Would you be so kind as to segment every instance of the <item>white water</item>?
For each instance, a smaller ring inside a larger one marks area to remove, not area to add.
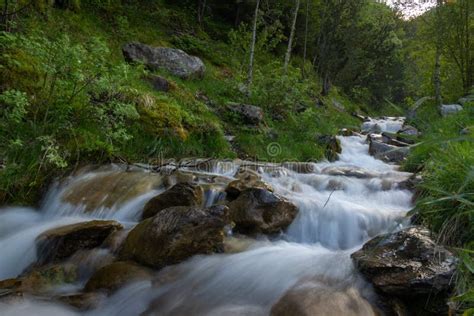
[[[386,132],[395,133],[401,129],[405,121],[405,117],[387,117],[380,119],[375,119],[371,118],[367,121],[363,123],[362,128],[362,132]]]
[[[397,171],[396,166],[389,165],[368,155],[368,146],[361,136],[340,137],[343,149],[339,160],[333,163],[325,162],[315,164],[313,173],[299,174],[279,166],[277,171],[265,168],[264,179],[272,184],[276,192],[287,197],[299,207],[299,214],[285,233],[275,240],[255,240],[247,250],[233,254],[219,254],[208,256],[196,256],[179,265],[166,268],[156,274],[158,279],[131,284],[112,295],[96,309],[88,312],[89,315],[139,315],[147,310],[154,315],[268,315],[273,304],[289,289],[301,282],[310,281],[318,286],[329,290],[355,288],[370,302],[373,295],[372,290],[354,270],[350,257],[364,242],[378,234],[399,228],[405,223],[404,215],[411,207],[411,193],[397,188],[397,184],[407,178],[409,174]],[[95,179],[98,174],[118,172],[116,168],[87,173],[70,179],[64,183],[53,186],[40,210],[9,208],[0,212],[0,279],[15,277],[36,260],[35,240],[38,235],[51,228],[94,218],[116,219],[128,226],[135,224],[146,201],[160,192],[163,188],[148,189],[127,201],[116,205],[98,207],[91,212],[85,212],[85,206],[76,206],[63,201],[62,196],[80,181]],[[74,311],[62,306],[27,300],[20,303],[4,305],[0,303],[0,314],[13,315],[75,315]],[[199,180],[202,184],[216,176],[232,177],[243,162],[222,162],[215,164],[211,173],[197,172]],[[223,185],[214,185],[206,194],[206,205],[210,205],[222,199]],[[389,130],[395,130],[392,121],[378,124]]]

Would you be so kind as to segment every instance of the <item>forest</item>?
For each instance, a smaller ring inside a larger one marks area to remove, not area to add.
[[[63,194],[73,201],[61,180],[79,176],[81,170],[113,165],[162,168],[171,160],[238,161],[239,169],[245,161],[286,166],[305,163],[324,175],[337,176],[326,168],[350,165],[336,175],[352,178],[347,168],[366,168],[382,174],[378,163],[358,154],[355,137],[367,137],[369,153],[376,158],[378,149],[371,142],[391,145],[383,159],[388,166],[381,178],[380,200],[369,207],[402,208],[413,224],[428,228],[434,242],[456,256],[456,271],[450,278],[451,288],[432,295],[444,299],[450,315],[474,315],[474,3],[470,0],[436,0],[428,10],[410,16],[410,1],[335,0],[0,0],[0,207],[0,249],[8,227],[1,223],[13,206],[43,209],[54,194]],[[103,304],[95,313],[117,315],[255,315],[237,311],[211,312],[199,304],[183,303],[178,309],[149,310],[176,293],[171,290],[139,313],[126,309],[120,312],[104,309],[112,303]],[[307,180],[305,171],[285,182],[272,173],[256,168],[257,174],[246,179],[261,190],[271,184],[275,193],[303,192],[323,180]],[[116,256],[156,270],[177,263],[177,273],[199,268],[179,263],[185,259],[148,262],[128,245],[135,227]],[[388,230],[369,229],[359,242],[336,244],[327,236],[309,241],[332,250],[349,250]],[[352,180],[332,181],[319,211],[345,198],[337,195],[342,188],[370,177],[359,174]],[[251,233],[271,235],[281,231],[285,242],[308,242],[295,232],[296,223],[289,220],[285,227],[260,229]],[[239,186],[234,198],[226,181],[227,200],[236,233],[250,235],[248,223],[240,227],[232,209],[246,191]],[[279,302],[271,307],[271,315],[314,315],[309,307],[304,311]],[[383,189],[385,182],[410,174],[409,190]],[[395,315],[448,315],[446,309],[409,310]],[[76,186],[71,190],[98,198],[102,185]],[[400,295],[376,289],[387,303],[394,311]],[[359,227],[385,221],[362,213],[357,219]],[[319,309],[322,315],[339,312],[341,302]],[[376,129],[393,123],[402,116],[403,129]],[[285,196],[299,208],[298,220],[309,202],[293,202],[293,195]],[[367,315],[366,305],[351,314],[342,308],[340,315]],[[103,185],[133,187],[109,177]],[[354,259],[362,274],[375,273]],[[387,157],[405,147],[402,159]],[[205,189],[210,185],[197,174],[197,181]],[[16,275],[2,274],[4,267],[0,262],[0,280]],[[0,305],[2,309],[4,284],[0,281]],[[358,192],[348,201],[370,195]],[[326,299],[321,295],[311,301],[322,304]],[[408,190],[407,207],[400,206]],[[195,301],[207,301],[207,297],[195,296]],[[316,260],[299,253],[301,260]],[[234,304],[251,304],[243,298]],[[261,301],[276,302],[263,295]],[[349,289],[343,294],[354,299]],[[392,315],[384,310],[376,315]],[[373,304],[362,289],[362,296]],[[340,227],[338,233],[351,231]],[[183,204],[166,204],[178,208]]]

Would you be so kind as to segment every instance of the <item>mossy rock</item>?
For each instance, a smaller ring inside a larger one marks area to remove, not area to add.
[[[94,221],[83,222],[52,229],[45,232],[36,238],[37,252],[39,255],[38,264],[43,264],[60,261],[68,258],[79,250],[91,249],[100,246],[109,235],[116,231],[123,229],[123,226],[118,222],[110,220],[92,220]]]
[[[84,206],[86,212],[91,212],[101,207],[110,208],[121,205],[149,191],[157,188],[162,185],[162,178],[160,175],[141,172],[133,172],[117,171],[115,172],[105,172],[90,178],[86,178],[77,182],[72,184],[63,195],[62,200],[73,205],[80,205]]]
[[[257,233],[272,234],[277,233],[286,228],[292,223],[298,212],[297,207],[286,199],[266,190],[257,188],[250,188],[242,192],[238,197],[228,205],[231,219],[235,224],[235,231],[246,234],[253,234]]]
[[[156,215],[141,222],[130,232],[119,255],[122,260],[133,260],[141,264],[156,268],[161,268],[165,266],[178,263],[196,254],[208,254],[216,252],[223,252],[224,228],[228,223],[228,208],[224,206],[216,206],[206,209],[194,207],[181,207],[169,208],[161,211]]]
[[[23,276],[17,278],[0,281],[0,297],[15,295],[21,295],[24,293],[39,295],[46,294],[51,291],[54,287],[69,283],[73,283],[77,281],[78,277],[78,270],[76,265],[72,264],[63,264],[59,265],[52,265],[39,268],[33,269]]]
[[[339,139],[338,139],[334,136],[327,135],[317,136],[317,143],[324,147],[324,151],[325,157],[330,161],[332,162],[337,160],[338,158],[338,154],[342,152],[342,148]]]
[[[261,176],[256,172],[252,170],[248,169],[243,169],[238,172],[236,176],[236,180],[230,182],[226,188],[227,197],[231,200],[236,199],[241,193],[243,191],[250,188],[255,188],[264,189],[269,191],[273,191],[271,185],[263,181]]]
[[[200,206],[203,204],[204,194],[203,189],[198,185],[190,183],[178,183],[166,191],[156,196],[146,203],[143,212],[142,218],[144,219],[149,218],[155,215],[161,211],[168,208],[172,207],[181,206]]]

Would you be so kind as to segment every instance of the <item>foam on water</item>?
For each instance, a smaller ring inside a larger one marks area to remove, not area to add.
[[[314,173],[301,174],[279,166],[265,164],[253,165],[274,188],[276,193],[288,198],[298,206],[299,214],[284,234],[275,239],[254,242],[251,247],[240,253],[196,256],[183,263],[163,269],[157,273],[157,279],[133,283],[119,290],[96,309],[88,312],[87,315],[139,315],[146,311],[156,315],[242,315],[268,315],[271,307],[286,291],[302,281],[308,281],[324,289],[355,289],[369,299],[374,295],[371,289],[354,270],[350,255],[374,235],[401,228],[405,223],[405,214],[411,207],[411,192],[398,189],[397,183],[407,179],[411,174],[398,171],[396,166],[375,159],[368,154],[368,146],[362,136],[340,137],[342,151],[337,162],[324,162],[313,164]],[[165,189],[153,187],[125,201],[87,211],[85,205],[66,202],[63,198],[76,184],[94,180],[108,172],[121,172],[116,167],[104,170],[87,172],[52,186],[39,210],[16,208],[0,209],[0,279],[15,277],[36,260],[35,240],[44,231],[56,227],[97,218],[117,220],[129,227],[136,224],[147,201]],[[226,180],[231,180],[241,165],[249,162],[211,161],[208,170],[202,171],[202,160],[195,170],[189,162],[184,169],[199,175],[200,183],[206,184],[205,207],[222,201]],[[74,315],[74,312],[64,307],[26,299],[20,304],[0,305],[7,315],[25,315],[34,310],[40,315]],[[83,266],[93,265],[109,256],[106,250],[100,249],[96,254],[92,252],[83,259],[78,256],[70,260],[82,260]],[[374,123],[389,131],[396,131],[403,119],[389,119]],[[217,176],[224,179],[222,183],[206,183]],[[68,287],[61,287],[58,292],[68,291]],[[86,269],[84,273],[88,276],[91,272]]]

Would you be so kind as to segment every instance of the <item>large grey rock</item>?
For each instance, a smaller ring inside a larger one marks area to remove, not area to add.
[[[125,58],[128,62],[140,62],[145,64],[150,70],[165,70],[176,76],[184,79],[199,78],[203,78],[205,71],[205,66],[201,59],[195,56],[192,56],[179,49],[163,47],[154,47],[139,43],[128,43],[123,46],[122,51]]]
[[[321,173],[324,174],[335,176],[340,176],[353,177],[361,179],[368,179],[372,178],[377,177],[377,173],[374,172],[363,168],[353,166],[347,167],[349,166],[328,166],[321,170]]]
[[[444,104],[440,106],[440,111],[442,116],[445,117],[449,115],[457,113],[463,110],[463,108],[461,105],[457,104],[450,104],[446,105]]]
[[[246,124],[254,125],[258,125],[263,121],[264,115],[263,111],[260,107],[252,105],[236,103],[232,102],[227,103],[227,107],[230,111],[235,113],[239,115]]]
[[[398,147],[391,145],[375,141],[371,141],[369,147],[369,153],[375,157],[375,158],[380,159],[387,162],[399,163],[406,159],[409,153],[409,147]]]
[[[374,286],[378,290],[386,295],[398,297],[405,301],[408,307],[412,308],[411,304],[418,300],[430,306],[420,308],[437,309],[436,314],[442,310],[447,310],[446,301],[453,286],[453,278],[457,261],[453,254],[433,241],[428,230],[421,227],[412,227],[394,233],[379,236],[366,243],[362,249],[351,255],[357,268]]]
[[[265,234],[277,233],[289,226],[298,213],[297,207],[293,204],[285,199],[267,190],[256,188],[250,188],[240,193],[237,199],[233,201],[228,205],[231,219],[235,224],[235,230],[244,233],[267,233]]]
[[[172,207],[161,211],[156,215],[139,223],[128,235],[119,256],[121,260],[132,260],[144,265],[156,268],[161,268],[167,265],[178,263],[196,254],[207,254],[224,251],[224,228],[228,223],[228,207],[220,205],[205,209],[194,207]]]

